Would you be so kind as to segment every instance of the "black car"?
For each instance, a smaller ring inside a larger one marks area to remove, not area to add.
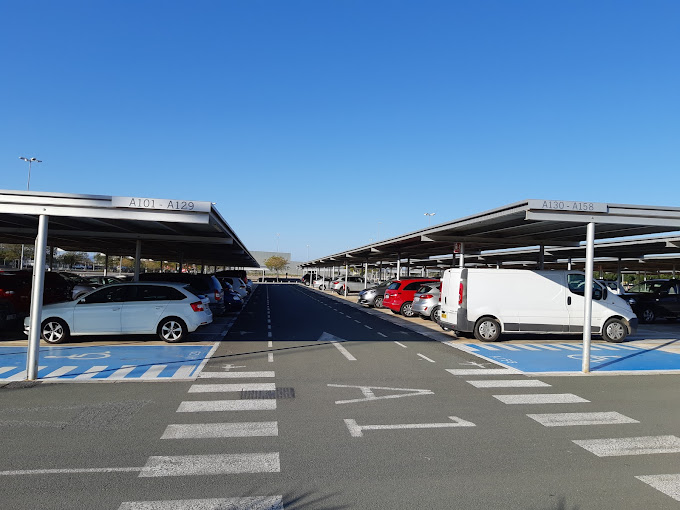
[[[642,323],[653,323],[657,318],[662,318],[675,319],[680,317],[680,280],[674,279],[656,279],[654,280],[647,280],[633,286],[628,292],[620,297],[627,301]]]
[[[243,306],[243,301],[239,293],[235,292],[233,288],[230,281],[225,277],[216,276],[220,282],[223,288],[224,292],[224,303],[226,308],[226,312],[236,312],[240,310]]]

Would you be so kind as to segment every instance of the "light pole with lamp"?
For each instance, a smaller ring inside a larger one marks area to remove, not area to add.
[[[437,214],[434,212],[431,213],[424,213],[425,216],[428,216],[428,228],[430,225],[432,215],[433,216]]]
[[[43,161],[38,160],[34,157],[29,158],[23,157],[19,157],[19,159],[28,162],[29,166],[28,174],[27,187],[27,191],[30,191],[30,186],[31,166],[33,162],[40,163]],[[20,268],[18,269],[22,270],[23,268],[24,248],[24,244],[21,245]]]

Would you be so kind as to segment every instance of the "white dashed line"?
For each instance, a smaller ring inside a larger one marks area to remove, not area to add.
[[[589,413],[566,413],[544,414],[527,414],[528,417],[547,427],[578,426],[603,425],[625,424],[632,423],[638,423],[640,422],[616,412],[591,412]]]
[[[427,361],[433,363],[435,363],[435,361],[420,353],[417,353],[417,357],[418,356]]]
[[[589,440],[574,440],[573,442],[599,457],[626,456],[665,453],[680,453],[680,438],[670,435],[666,436],[651,436],[620,438],[601,439]]]
[[[394,341],[395,344],[403,348],[408,348],[407,346],[397,341]]]

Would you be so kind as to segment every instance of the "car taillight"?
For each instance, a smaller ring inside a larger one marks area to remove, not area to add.
[[[464,288],[463,282],[461,282],[459,286],[459,297],[458,304],[461,305],[463,304],[463,300]]]
[[[200,312],[205,311],[203,303],[200,301],[192,303],[190,305],[194,312]]]
[[[15,294],[15,291],[11,290],[8,290],[0,289],[0,297],[7,297],[11,296]]]
[[[423,300],[430,299],[434,296],[430,294],[424,294],[426,295],[421,295],[420,298],[421,299]]]
[[[216,301],[220,301],[222,299],[219,291],[214,291],[214,297]]]

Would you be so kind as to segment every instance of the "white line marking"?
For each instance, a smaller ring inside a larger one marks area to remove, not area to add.
[[[680,453],[680,438],[670,435],[665,436],[651,436],[586,440],[574,440],[573,442],[599,457],[623,456],[665,453]]]
[[[271,352],[269,352],[268,355],[268,362],[273,362],[274,360],[274,354]]]
[[[447,369],[445,370],[453,375],[498,375],[517,374],[522,373],[516,369],[506,368],[501,368],[499,369]]]
[[[424,389],[400,388],[384,387],[362,386],[348,385],[332,384],[328,384],[329,387],[352,388],[356,388],[360,390],[364,396],[363,398],[335,401],[335,404],[341,404],[375,400],[401,398],[403,397],[425,395],[431,395],[435,393],[430,390]],[[372,390],[394,391],[403,392],[398,394],[385,395],[377,397]]]
[[[499,347],[503,349],[514,351],[518,351],[521,350],[513,346],[509,345],[502,344],[498,344],[498,348]]]
[[[122,368],[115,371],[109,376],[105,379],[122,379],[130,373],[137,367],[133,365],[123,365]]]
[[[598,344],[598,346],[600,349],[611,350],[615,350],[613,351],[620,350],[616,347],[614,347],[606,345]]]
[[[68,373],[69,372],[73,371],[75,369],[79,367],[77,366],[63,366],[47,374],[40,377],[42,379],[51,378],[55,378]]]
[[[680,474],[664,474],[662,475],[658,475],[636,476],[636,478],[649,485],[655,489],[680,502]]]
[[[103,370],[104,370],[108,367],[106,366],[95,366],[91,367],[86,370],[81,374],[77,375],[74,379],[78,380],[85,379],[90,379]]]
[[[169,424],[160,439],[193,439],[216,438],[243,437],[265,437],[278,436],[278,428],[276,420],[267,422],[247,422],[225,423],[193,424]]]
[[[272,328],[271,324],[270,324],[267,326],[268,330],[271,330]]]
[[[363,430],[387,430],[410,429],[444,428],[461,427],[474,427],[475,424],[461,419],[451,415],[449,418],[454,423],[436,423],[381,425],[358,425],[354,419],[346,419],[344,420],[352,437],[363,437]]]
[[[27,377],[27,370],[23,370],[5,379],[7,381],[18,381],[25,380]],[[37,371],[41,370],[44,370],[48,366],[39,366]]]
[[[542,381],[533,379],[519,379],[515,380],[470,380],[466,382],[477,388],[501,388],[524,387],[550,387],[551,385]]]
[[[273,343],[270,339],[270,341],[268,341],[268,347],[271,347],[269,348],[273,347]]]
[[[514,344],[514,346],[519,348],[522,349],[533,351],[537,351],[541,350],[537,348],[527,344]]]
[[[565,413],[543,414],[527,414],[528,417],[547,427],[576,426],[607,425],[636,423],[640,422],[616,412],[591,412],[589,413]]]
[[[242,372],[202,372],[198,377],[199,379],[206,378],[271,378],[275,377],[275,371],[244,371]]]
[[[179,379],[188,378],[196,367],[195,365],[182,365],[171,377],[171,379]]]
[[[420,353],[417,353],[417,357],[418,356],[427,361],[433,363],[435,363],[435,361]]]
[[[46,469],[24,470],[4,471],[0,471],[0,476],[32,475],[35,474],[65,474],[88,473],[102,473],[125,472],[138,472],[142,470],[142,467],[122,467],[120,468],[82,468],[60,469]]]
[[[548,350],[555,351],[559,351],[559,349],[558,348],[547,345],[541,344],[531,344],[532,346]]]
[[[7,372],[9,372],[18,368],[20,367],[12,366],[14,367],[0,367],[0,374]]]
[[[264,399],[260,400],[218,400],[196,401],[183,401],[180,405],[176,412],[211,412],[234,411],[247,411],[272,410],[276,410],[276,399]]]
[[[479,348],[487,350],[497,351],[500,350],[499,348],[486,345],[482,344],[475,344],[475,348]]]
[[[181,456],[153,456],[148,459],[147,463],[141,471],[138,477],[184,476],[191,475],[221,475],[226,474],[280,472],[279,453],[245,453],[238,454],[199,455]]]
[[[123,502],[117,510],[284,510],[281,496],[273,496],[271,497],[251,497],[208,499],[176,500],[131,502]]]
[[[401,343],[397,341],[395,341],[393,342],[403,348],[409,348],[406,345]]]
[[[509,395],[493,395],[493,397],[506,404],[547,404],[554,403],[558,404],[563,403],[577,403],[590,402],[587,400],[572,394],[567,393],[565,394],[531,394]]]
[[[378,332],[378,336],[379,335],[383,337],[387,337],[388,336],[380,332]]]
[[[267,338],[272,338],[272,333],[270,330],[267,335],[269,337]]]
[[[201,362],[200,362],[196,371],[197,374],[201,372],[209,360],[218,348],[219,344],[218,342],[215,342],[213,346]],[[175,376],[172,377],[175,378]],[[176,377],[179,378],[179,376]],[[190,371],[189,374],[191,373]]]
[[[160,374],[168,365],[152,365],[139,379],[153,379],[157,378]]]
[[[331,341],[331,342],[347,359],[351,361],[356,359],[346,348],[336,341],[332,340]]]
[[[371,330],[374,328],[370,327],[372,326],[364,325],[367,329],[371,329]]]
[[[640,348],[632,346],[616,344],[616,348],[626,350],[641,350]]]
[[[238,383],[236,384],[194,384],[189,388],[188,393],[224,392],[256,391],[275,391],[275,383]]]
[[[552,344],[554,345],[561,348],[568,350],[578,351],[582,351],[582,348],[577,348],[571,345],[565,344]]]

